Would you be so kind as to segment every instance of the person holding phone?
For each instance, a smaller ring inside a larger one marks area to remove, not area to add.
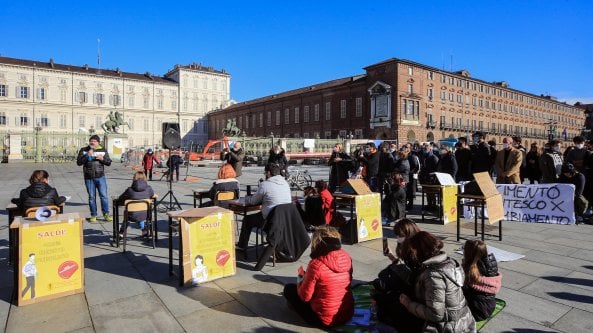
[[[110,166],[112,162],[106,149],[100,143],[100,137],[97,135],[92,135],[89,140],[89,145],[80,149],[77,158],[77,166],[83,166],[83,171],[85,182],[85,186],[88,194],[89,206],[91,212],[91,216],[88,222],[97,222],[97,216],[96,193],[98,190],[100,198],[102,212],[105,221],[111,222],[112,218],[109,212],[109,202],[107,190],[107,183],[105,175],[105,166]]]
[[[348,253],[341,248],[340,235],[339,231],[333,227],[321,226],[316,229],[311,240],[311,258],[306,271],[299,268],[299,275],[302,276],[302,281],[295,284],[286,284],[284,290],[284,296],[292,306],[309,324],[326,328],[344,323],[351,319],[354,312],[354,300],[351,287],[352,277],[352,261]]]

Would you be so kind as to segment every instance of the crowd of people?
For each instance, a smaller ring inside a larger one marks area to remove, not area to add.
[[[350,177],[364,179],[372,191],[382,193],[381,212],[384,224],[392,224],[397,243],[394,252],[387,246],[383,252],[391,262],[372,283],[374,290],[372,296],[377,306],[378,320],[403,332],[475,332],[475,322],[488,318],[494,310],[496,303],[495,296],[501,288],[502,275],[498,270],[495,257],[488,253],[484,241],[468,240],[463,246],[464,254],[461,264],[446,254],[441,240],[428,232],[422,230],[405,215],[413,208],[417,184],[434,184],[434,172],[446,173],[458,182],[471,181],[474,173],[487,172],[500,184],[541,183],[566,183],[575,185],[575,214],[583,219],[593,196],[593,145],[577,135],[570,146],[561,154],[559,140],[552,140],[542,148],[533,142],[527,152],[520,137],[504,137],[500,151],[479,132],[475,132],[470,146],[463,136],[454,144],[410,143],[400,146],[385,142],[378,147],[372,142],[360,146],[351,154],[346,153],[342,145],[336,144],[328,161],[330,168],[328,181],[320,180],[304,190],[304,207],[292,195],[286,179],[287,157],[280,145],[272,147],[265,171],[265,179],[261,180],[256,192],[244,198],[247,205],[261,204],[261,212],[247,216],[243,221],[237,246],[239,250],[246,248],[253,228],[267,227],[268,234],[276,232],[282,237],[272,250],[281,260],[296,261],[311,244],[311,262],[299,272],[299,283],[285,285],[284,295],[293,308],[309,323],[316,326],[327,327],[343,324],[352,317],[354,309],[352,289],[352,259],[342,247],[339,229],[346,221],[336,209],[332,193],[339,190]],[[87,146],[80,149],[76,163],[82,166],[90,211],[90,223],[97,220],[96,196],[98,191],[104,220],[110,221],[105,171],[112,161],[97,136],[93,134]],[[241,176],[245,153],[238,142],[221,153],[222,165],[210,191],[211,204],[216,204],[217,191],[233,191],[238,199],[240,192],[237,177]],[[30,207],[62,204],[65,200],[48,184],[49,176],[45,170],[37,170],[31,175],[29,187],[21,191],[20,197],[12,200],[23,210]],[[152,169],[159,162],[148,149],[142,163],[145,170],[134,173],[131,186],[116,200],[121,204],[128,200],[153,198],[154,192],[146,181],[152,179]],[[129,221],[138,223],[145,237],[150,229],[145,223],[146,211],[130,215]],[[286,222],[285,231],[267,222],[275,218]],[[168,162],[172,178],[177,162],[173,153]],[[436,208],[436,197],[428,196],[428,209]],[[126,223],[119,232],[125,233]]]

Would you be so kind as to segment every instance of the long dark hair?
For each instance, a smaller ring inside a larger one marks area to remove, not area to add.
[[[467,240],[463,247],[464,255],[462,265],[466,278],[466,283],[477,283],[481,276],[478,266],[478,261],[483,257],[487,256],[487,246],[483,241],[479,240]]]
[[[430,233],[425,231],[420,231],[410,238],[406,240],[405,245],[403,259],[412,269],[418,269],[424,261],[439,254],[444,245],[442,241]]]

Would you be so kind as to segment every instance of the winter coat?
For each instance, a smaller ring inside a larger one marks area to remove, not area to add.
[[[437,171],[442,173],[446,173],[451,175],[453,179],[455,179],[458,169],[458,165],[454,155],[452,155],[454,154],[449,152],[449,153],[442,155],[441,156],[438,163],[437,167]]]
[[[563,174],[560,174],[560,175],[557,182],[560,183],[569,184],[573,184],[575,187],[575,193],[574,191],[575,198],[580,196],[583,195],[584,188],[585,184],[585,177],[582,173],[578,172],[576,172],[572,177],[568,177]]]
[[[501,288],[502,278],[502,274],[498,272],[498,275],[493,277],[481,276],[477,283],[466,284],[463,289],[464,295],[475,320],[480,321],[489,317],[494,311],[496,304],[495,294],[499,292]]]
[[[540,157],[538,153],[535,151],[529,151],[526,156],[527,161],[526,162],[526,175],[528,179],[533,180],[538,180],[538,182],[541,178],[541,172],[539,166],[539,161]]]
[[[389,152],[378,152],[379,156],[379,175],[384,176],[388,175],[392,172],[394,168],[395,162],[393,155]]]
[[[588,159],[590,154],[592,154],[585,148],[580,148],[580,149],[575,147],[567,153],[565,160],[565,162],[569,162],[573,164],[576,170],[582,173],[585,169],[585,163]]]
[[[322,200],[322,209],[324,216],[325,224],[328,225],[330,224],[333,218],[334,212],[334,199],[332,194],[326,189],[321,191],[320,190],[319,194]]]
[[[152,188],[148,184],[145,180],[134,180],[131,187],[129,187],[118,197],[117,202],[118,205],[124,205],[126,200],[140,200],[152,198],[154,196],[154,192]],[[128,217],[130,222],[137,222],[146,220],[147,216],[146,211],[140,211],[136,212],[131,212]]]
[[[400,159],[396,161],[394,167],[393,166],[393,171],[401,174],[405,183],[408,183],[410,179],[410,168],[411,170],[410,164],[407,158],[405,159]]]
[[[13,200],[13,201],[23,213],[29,208],[53,205],[60,205],[66,201],[65,197],[58,196],[57,190],[44,182],[35,182],[25,189],[21,190],[20,195],[18,200]]]
[[[278,164],[280,167],[280,169],[286,171],[288,166],[288,163],[287,158],[285,154],[285,150],[281,149],[279,153],[277,155],[273,149],[272,148],[269,152],[269,156],[267,162],[269,164]]]
[[[330,170],[329,183],[330,191],[333,191],[339,186],[347,180],[349,176],[348,172],[352,169],[352,160],[348,154],[341,152],[333,152],[328,161],[328,165],[330,166]],[[340,161],[336,161],[335,158],[340,158]]]
[[[261,203],[262,207],[261,211],[264,218],[266,218],[272,209],[276,206],[282,204],[291,203],[292,201],[291,191],[289,186],[283,176],[279,175],[269,178],[260,184],[257,191],[254,195],[245,197],[245,203],[248,205],[259,204]]]
[[[421,162],[422,166],[419,172],[418,181],[419,179],[420,184],[430,184],[430,174],[437,171],[439,158],[432,153],[432,151],[427,153],[423,152]]]
[[[379,173],[380,154],[377,150],[376,152],[368,155],[364,155],[360,157],[360,160],[363,164],[365,168],[365,173],[366,173],[364,178],[367,183],[370,183],[370,179],[377,176]]]
[[[143,165],[145,170],[152,170],[154,166],[159,164],[160,163],[156,156],[152,153],[146,153],[143,158],[142,165]]]
[[[563,159],[562,155],[558,152],[552,151],[548,151],[540,156],[539,165],[542,177],[541,182],[544,183],[556,183],[561,172],[561,168],[563,163]]]
[[[479,144],[471,146],[471,169],[472,173],[486,172],[490,172],[493,165],[495,156],[492,151],[490,146],[485,142],[480,142]]]
[[[183,160],[181,157],[181,156],[174,154],[175,155],[171,155],[167,161],[166,164],[167,167],[172,170],[179,166],[183,164]]]
[[[496,184],[521,184],[520,172],[522,164],[523,158],[522,152],[511,146],[509,150],[503,149],[499,151],[496,156],[495,164],[496,174]],[[507,157],[505,162],[505,156]]]
[[[229,163],[230,163],[233,168],[235,171],[237,177],[241,176],[242,174],[242,164],[245,157],[245,153],[243,149],[241,147],[239,150],[235,150],[231,149],[225,156],[225,160]]]
[[[77,166],[83,166],[84,179],[95,179],[100,178],[105,176],[104,170],[104,166],[110,166],[112,162],[107,151],[103,147],[99,145],[96,149],[93,149],[94,152],[100,152],[104,153],[103,160],[99,160],[92,156],[88,156],[88,152],[91,148],[87,146],[80,149],[77,158]]]
[[[298,294],[302,301],[309,303],[313,311],[324,325],[331,326],[342,324],[351,319],[354,311],[354,300],[351,288],[352,274],[352,261],[349,255],[345,250],[337,249],[321,255],[317,256],[312,253],[312,259],[308,265],[302,282],[297,285]]]
[[[388,192],[383,201],[381,205],[383,212],[383,217],[386,217],[390,221],[395,221],[406,217],[406,193],[405,188],[398,184],[395,185],[391,185]]]
[[[475,321],[468,307],[462,290],[462,286],[464,282],[464,272],[460,265],[454,260],[450,258],[443,251],[437,255],[424,261],[415,284],[415,300],[411,300],[408,309],[413,315],[426,321],[422,332],[440,332],[438,326],[451,325],[455,333],[470,332],[475,332]]]
[[[472,154],[470,149],[466,148],[459,148],[454,153],[458,168],[458,170],[455,178],[457,182],[462,181],[469,181],[472,179],[471,168],[471,162]]]

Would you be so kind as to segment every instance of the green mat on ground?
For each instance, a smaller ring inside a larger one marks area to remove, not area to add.
[[[502,311],[506,305],[505,301],[500,299],[496,299],[496,304],[495,309],[490,317],[481,321],[477,322],[476,323],[476,328],[478,331],[484,327],[488,321],[495,317],[498,313]]]
[[[361,284],[353,288],[353,294],[355,302],[355,314],[352,320],[345,324],[333,328],[334,332],[357,333],[362,333],[373,332],[377,321],[372,321],[370,317],[372,299],[369,293],[375,288],[370,284]]]
[[[374,332],[374,329],[377,322],[370,319],[372,299],[370,295],[371,291],[375,288],[370,284],[361,284],[353,288],[353,294],[355,302],[355,314],[352,320],[344,325],[338,326],[333,329],[335,332],[354,333],[367,333]],[[497,298],[494,313],[488,318],[476,323],[476,328],[478,331],[482,329],[490,319],[494,318],[499,313],[503,310],[506,305],[505,301]]]

